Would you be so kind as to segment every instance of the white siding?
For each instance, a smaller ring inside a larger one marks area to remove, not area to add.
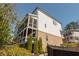
[[[79,32],[74,32],[73,35],[74,36],[79,38]]]
[[[59,23],[55,20],[48,16],[44,13],[42,11],[38,10],[37,13],[38,11],[38,30],[44,32],[54,35],[61,37],[60,30],[62,30],[61,25],[60,23]],[[53,21],[56,21],[57,25],[55,25],[54,26]],[[46,27],[45,29],[45,25],[46,23]]]

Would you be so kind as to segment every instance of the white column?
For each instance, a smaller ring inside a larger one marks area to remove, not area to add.
[[[28,31],[29,24],[30,16],[28,15],[27,17],[28,19],[26,31],[26,36],[25,41],[27,41],[27,37]]]

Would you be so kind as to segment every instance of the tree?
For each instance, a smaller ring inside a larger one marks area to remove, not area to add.
[[[35,54],[38,54],[38,39],[36,38],[34,38],[34,49],[33,50]]]
[[[29,35],[28,39],[27,37],[27,49],[31,51],[32,51],[32,35]]]
[[[76,29],[77,27],[77,22],[70,22],[70,23],[66,25],[65,30],[67,30]]]
[[[14,11],[13,4],[0,4],[0,47],[4,45],[2,44],[4,44],[8,41],[12,30],[11,31],[12,27],[12,23],[13,24],[15,19],[15,15]]]
[[[38,43],[38,52],[41,53],[42,53],[42,38],[40,36]]]

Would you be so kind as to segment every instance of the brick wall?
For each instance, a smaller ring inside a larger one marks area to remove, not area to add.
[[[43,46],[43,50],[46,51],[47,49],[47,43],[51,45],[54,45],[59,46],[63,43],[62,38],[54,35],[49,34],[39,31],[38,32],[38,40],[40,36],[42,38]],[[48,37],[48,42],[46,39],[46,34]]]

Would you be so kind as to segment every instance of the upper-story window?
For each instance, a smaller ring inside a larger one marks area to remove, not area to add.
[[[47,27],[45,23],[45,29]]]
[[[63,31],[61,30],[60,29],[60,34],[63,35]]]
[[[25,22],[25,27],[27,27],[28,21],[28,19],[26,19]]]
[[[33,26],[35,28],[37,28],[37,19],[34,19]]]
[[[29,25],[30,26],[32,27],[32,24],[33,20],[30,16]]]
[[[54,19],[53,21],[53,24],[56,25],[57,25],[57,23]]]

